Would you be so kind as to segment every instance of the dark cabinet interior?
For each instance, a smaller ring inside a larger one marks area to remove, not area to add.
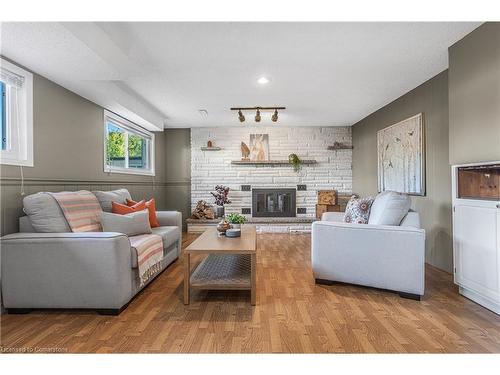
[[[458,167],[458,198],[482,199],[493,200],[500,200],[500,164],[496,164],[494,165],[488,165],[465,167]]]

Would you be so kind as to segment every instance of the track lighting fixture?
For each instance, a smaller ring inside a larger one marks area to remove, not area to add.
[[[244,122],[245,120],[245,118],[241,110],[239,110],[238,113],[238,117],[240,122]]]
[[[271,118],[272,122],[277,122],[278,118],[278,112],[276,108]]]
[[[271,107],[264,107],[257,106],[253,107],[234,107],[229,109],[239,112],[238,113],[238,118],[241,123],[245,122],[245,117],[243,113],[243,111],[256,111],[255,118],[255,122],[261,122],[262,117],[261,116],[261,111],[274,111],[271,117],[271,121],[273,122],[277,122],[278,120],[278,110],[284,110],[287,108],[285,107],[281,107],[277,106]]]
[[[260,110],[258,109],[257,109],[255,117],[255,121],[258,122],[262,121],[261,120]]]

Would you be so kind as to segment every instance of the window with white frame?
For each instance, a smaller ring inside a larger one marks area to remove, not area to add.
[[[155,175],[154,162],[154,134],[131,122],[109,111],[105,111],[104,120],[104,171],[109,172],[148,175]]]
[[[0,153],[0,163],[8,165],[33,166],[33,75],[29,72],[1,58],[0,59],[0,92],[1,96],[0,105],[0,115],[1,135],[2,139]]]

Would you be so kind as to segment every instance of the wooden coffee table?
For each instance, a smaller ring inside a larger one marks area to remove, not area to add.
[[[190,289],[218,290],[251,290],[251,305],[255,305],[256,299],[256,252],[257,244],[255,227],[250,225],[243,225],[241,237],[233,238],[219,237],[216,228],[209,228],[184,250],[184,304],[190,304]],[[207,255],[191,274],[191,254],[202,254]]]

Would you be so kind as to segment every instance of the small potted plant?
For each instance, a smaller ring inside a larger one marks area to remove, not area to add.
[[[302,162],[298,156],[294,153],[293,153],[288,156],[289,163],[292,165],[295,172],[299,172],[301,170],[302,166]]]
[[[217,185],[215,188],[216,192],[211,192],[215,199],[215,203],[217,207],[216,209],[217,217],[220,218],[224,216],[224,204],[227,204],[232,202],[228,199],[229,189],[230,191],[229,187],[226,187],[221,185]]]
[[[239,229],[241,228],[241,224],[244,224],[246,220],[246,217],[237,213],[231,213],[226,216],[226,220],[230,223],[231,223],[233,229]]]

